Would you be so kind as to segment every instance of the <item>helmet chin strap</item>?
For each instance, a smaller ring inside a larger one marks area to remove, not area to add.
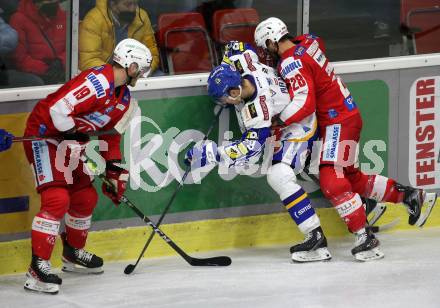
[[[125,71],[127,76],[127,80],[125,84],[128,85],[130,85],[133,79],[133,77],[129,76],[128,72],[128,68],[126,66]]]

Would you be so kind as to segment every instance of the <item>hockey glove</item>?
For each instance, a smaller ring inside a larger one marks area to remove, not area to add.
[[[102,185],[102,190],[103,194],[110,198],[115,205],[120,205],[120,200],[126,189],[126,185],[129,177],[129,172],[121,167],[119,163],[115,161],[108,161],[106,165],[106,176],[107,180],[111,183],[111,187],[104,182]]]
[[[218,152],[216,143],[212,141],[208,141],[201,145],[196,145],[187,151],[184,162],[187,166],[192,166],[192,168],[197,167],[203,167],[211,163],[216,163],[220,161],[220,156]]]
[[[11,147],[12,143],[12,138],[13,140],[14,136],[8,132],[2,129],[0,129],[0,152],[7,150]]]
[[[77,131],[75,128],[73,128],[67,131],[63,132],[62,131],[62,136],[63,142],[66,142],[68,147],[70,150],[70,157],[78,159],[81,155],[86,147],[86,143],[90,140],[89,136],[85,133]]]
[[[61,133],[64,140],[74,140],[79,142],[82,143],[88,142],[90,139],[89,135],[85,133],[78,131],[74,128],[71,129],[67,131]]]

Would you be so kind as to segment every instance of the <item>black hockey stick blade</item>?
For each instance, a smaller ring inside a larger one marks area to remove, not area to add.
[[[391,229],[401,222],[399,218],[396,218],[396,219],[387,224],[371,226],[367,225],[366,228],[370,229],[373,233],[377,233],[385,231]]]
[[[203,258],[196,258],[192,257],[191,256],[189,260],[187,260],[190,265],[195,266],[229,266],[232,262],[231,258],[226,256],[217,256],[219,257]]]

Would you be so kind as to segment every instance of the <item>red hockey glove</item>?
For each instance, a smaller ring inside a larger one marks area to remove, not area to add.
[[[102,190],[103,194],[110,198],[115,205],[120,205],[120,200],[126,189],[126,185],[129,177],[128,171],[120,167],[118,162],[112,162],[107,162],[106,171],[106,178],[112,185],[111,187],[104,182],[102,185]]]

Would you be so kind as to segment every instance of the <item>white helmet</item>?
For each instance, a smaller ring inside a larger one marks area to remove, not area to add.
[[[260,22],[256,28],[254,35],[255,42],[257,46],[267,50],[266,42],[268,39],[274,42],[278,42],[284,35],[288,34],[287,27],[283,21],[275,17],[271,17],[261,22]]]
[[[150,51],[145,45],[134,39],[129,38],[123,40],[119,42],[114,51],[113,57],[113,61],[119,64],[124,68],[128,68],[132,63],[137,63],[140,73],[145,76],[150,71],[151,67],[152,60],[152,56]]]

